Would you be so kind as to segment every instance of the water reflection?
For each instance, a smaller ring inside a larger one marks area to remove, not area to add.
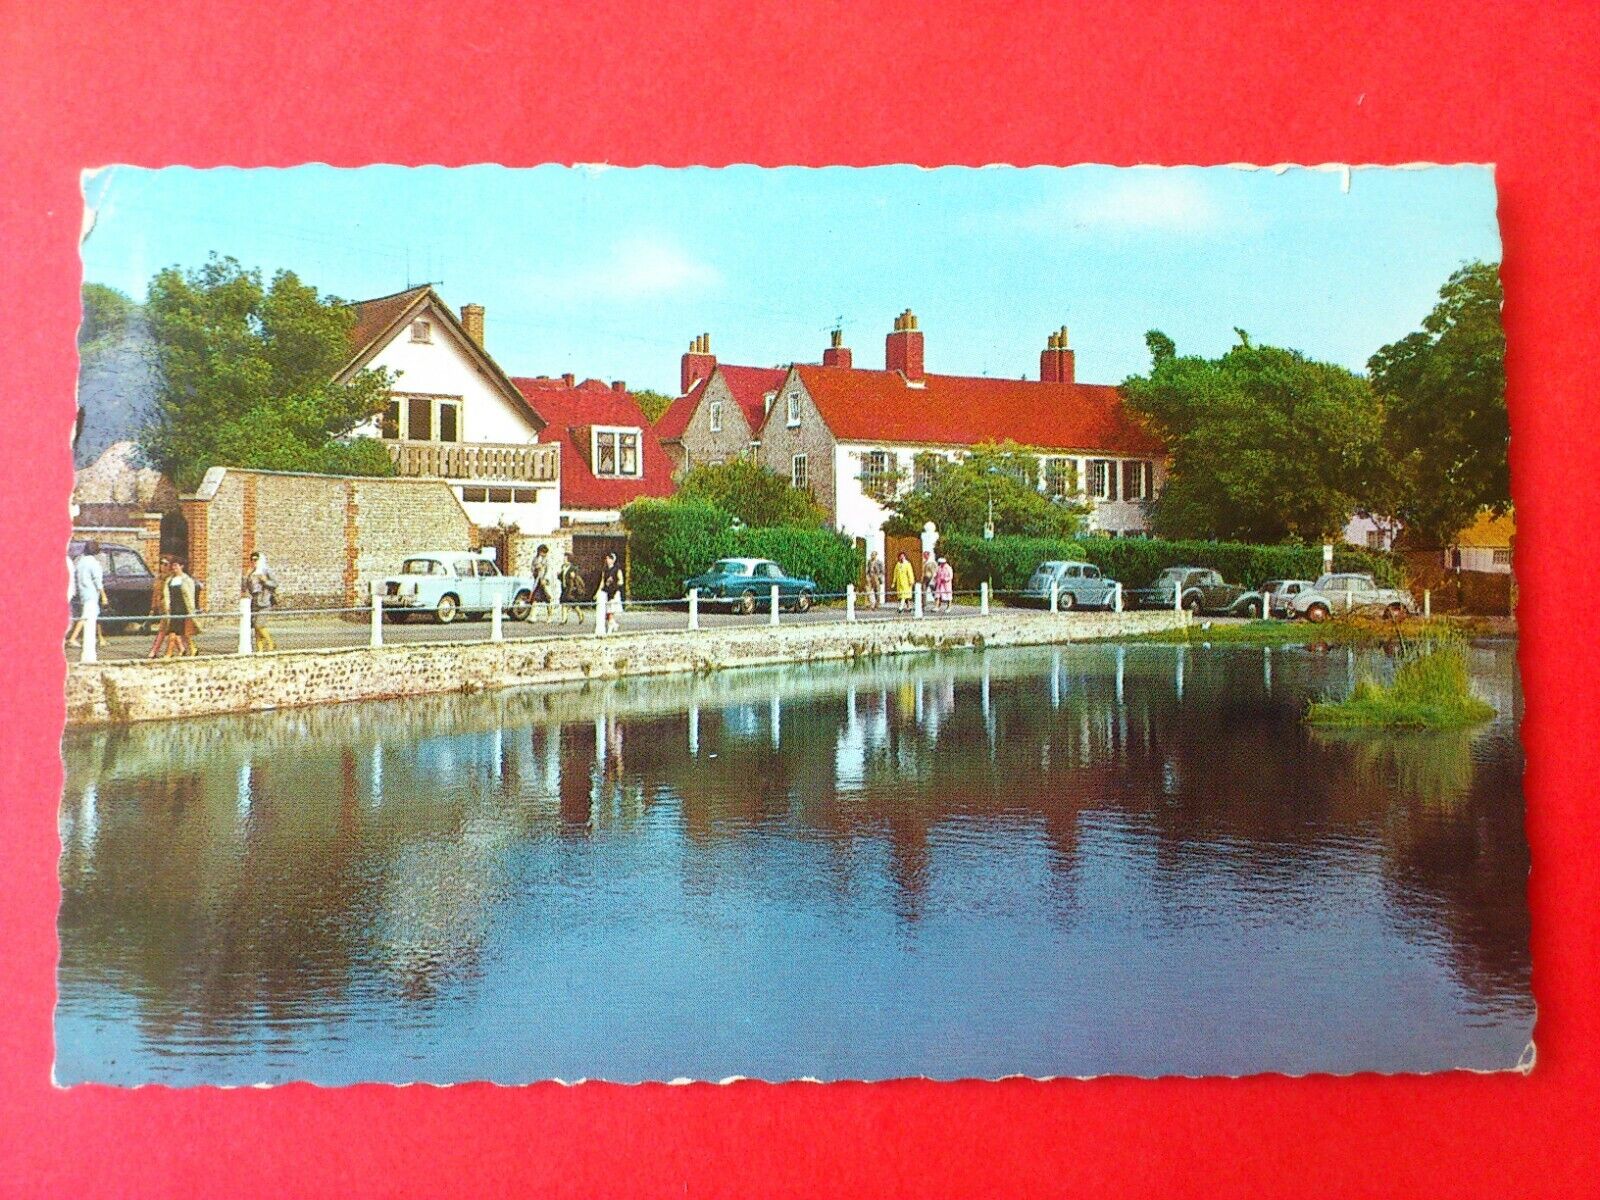
[[[1474,679],[1503,715],[1481,731],[1398,736],[1307,731],[1297,719],[1307,696],[1344,689],[1371,662],[1281,649],[1094,646],[738,673],[289,712],[70,736],[63,810],[59,1077],[117,1082],[601,1077],[978,1075],[1411,1069],[1513,1065],[1531,1029],[1514,645],[1475,650]]]

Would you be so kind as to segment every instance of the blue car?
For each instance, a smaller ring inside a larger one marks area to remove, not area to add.
[[[685,590],[698,589],[702,603],[727,604],[732,611],[747,615],[770,603],[771,587],[778,586],[780,604],[797,612],[807,612],[816,599],[817,584],[809,578],[789,576],[775,561],[755,558],[729,558],[715,562],[705,573],[685,581]]]

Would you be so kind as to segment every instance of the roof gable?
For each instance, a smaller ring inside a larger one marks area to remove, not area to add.
[[[571,449],[562,451],[561,503],[563,508],[615,510],[640,497],[669,495],[673,492],[672,467],[656,432],[630,393],[616,389],[597,379],[569,385],[564,378],[518,377],[513,381],[530,408],[539,413],[547,428],[546,440],[562,442]],[[642,476],[633,478],[595,476],[592,461],[592,434],[597,427],[639,430]]]

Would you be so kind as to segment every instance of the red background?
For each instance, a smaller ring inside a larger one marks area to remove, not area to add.
[[[588,3],[558,13],[510,3],[362,5],[0,1],[0,372],[7,462],[0,474],[0,651],[11,686],[0,746],[0,1194],[190,1195],[501,1194],[582,1195],[1306,1194],[1491,1196],[1588,1193],[1596,1177],[1596,709],[1593,488],[1597,235],[1597,22],[1593,4],[1213,3],[1057,5]],[[1522,611],[1539,1064],[1532,1076],[1071,1083],[387,1088],[208,1091],[50,1087],[63,618],[51,605],[67,523],[77,286],[78,168],[105,163],[287,165],[310,159],[338,164],[605,161],[617,163],[1130,163],[1495,161],[1499,164]]]

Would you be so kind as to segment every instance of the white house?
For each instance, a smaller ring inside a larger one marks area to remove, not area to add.
[[[452,486],[474,524],[482,527],[505,523],[535,535],[554,531],[560,524],[561,451],[559,445],[540,441],[545,422],[485,350],[483,306],[466,304],[458,317],[428,285],[354,304],[357,319],[351,335],[352,357],[337,377],[343,382],[365,368],[387,368],[394,377],[386,413],[355,433],[383,439],[401,476],[442,478]]]

